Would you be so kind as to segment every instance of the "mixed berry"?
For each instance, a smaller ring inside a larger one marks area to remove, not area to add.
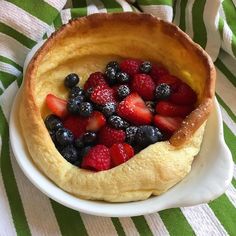
[[[178,78],[172,75],[164,68],[150,62],[133,59],[125,59],[119,63],[115,61],[108,62],[104,72],[96,72],[91,74],[82,88],[78,86],[80,79],[78,75],[74,73],[67,75],[64,81],[65,87],[69,89],[69,93],[68,100],[61,99],[51,94],[46,95],[46,102],[47,106],[52,113],[45,118],[45,124],[56,147],[63,157],[69,162],[81,168],[87,169],[95,171],[107,170],[123,163],[127,161],[140,151],[150,145],[161,141],[168,140],[171,136],[180,126],[183,120],[194,108],[197,98],[196,93],[185,83]]]

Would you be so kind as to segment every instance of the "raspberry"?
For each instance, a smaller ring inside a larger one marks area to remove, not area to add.
[[[84,85],[84,89],[86,90],[90,88],[94,88],[98,86],[99,85],[107,85],[107,83],[106,83],[104,74],[101,72],[97,72],[90,74],[90,75],[88,79],[85,83]]]
[[[108,126],[104,126],[100,131],[98,137],[100,145],[101,144],[103,144],[107,146],[108,147],[112,146],[115,143],[123,143],[125,140],[125,132],[122,130],[115,129]]]
[[[134,150],[129,144],[125,143],[115,143],[117,144],[113,144],[111,148],[109,149],[111,158],[112,166],[117,166],[127,161],[132,157],[134,156]]]
[[[111,168],[111,160],[109,150],[106,146],[102,145],[96,145],[90,149],[83,159],[81,167],[83,168],[92,170],[97,171],[107,170]]]
[[[127,60],[123,60],[120,64],[120,67],[121,71],[125,72],[129,75],[132,76],[138,73],[139,73],[139,66],[140,66],[142,62],[141,60],[133,59],[125,59]]]
[[[107,103],[112,102],[116,102],[115,97],[113,89],[107,87],[107,88],[102,85],[98,85],[94,90],[91,95],[91,101],[92,101],[97,104],[101,105],[105,105]]]
[[[152,69],[150,73],[150,75],[156,84],[158,83],[159,78],[163,76],[164,75],[168,74],[168,71],[165,69],[161,67],[156,66],[158,65],[154,65],[153,64]]]
[[[144,100],[153,100],[154,98],[155,84],[150,76],[145,74],[136,74],[133,79],[131,83],[132,90],[137,92]]]

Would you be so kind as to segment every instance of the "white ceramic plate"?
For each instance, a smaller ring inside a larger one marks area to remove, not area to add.
[[[12,148],[17,161],[24,173],[36,187],[48,196],[58,202],[73,209],[90,214],[102,216],[115,217],[119,217],[134,216],[152,213],[165,209],[177,207],[191,206],[197,204],[206,203],[213,200],[224,193],[232,178],[233,174],[233,163],[231,154],[224,141],[223,132],[222,119],[218,103],[219,102],[215,101],[215,107],[208,121],[200,153],[195,157],[190,174],[184,178],[184,180],[160,196],[155,196],[143,201],[124,203],[109,203],[100,201],[92,201],[80,199],[64,191],[58,187],[39,171],[34,164],[28,152],[20,130],[18,114],[18,103],[20,94],[20,90],[16,97],[12,108],[10,120],[10,136]],[[25,68],[31,57],[42,44],[41,42],[32,51],[27,58]]]

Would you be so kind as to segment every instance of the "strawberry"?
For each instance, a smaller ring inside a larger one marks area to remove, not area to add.
[[[164,75],[168,74],[168,71],[165,69],[154,64],[153,66],[152,64],[152,71],[151,69],[150,75],[156,84],[158,83],[158,81],[160,78],[161,77]]]
[[[134,156],[134,149],[129,144],[125,143],[115,143],[117,144],[113,144],[111,148],[109,149],[111,158],[112,166],[117,166],[125,162],[130,159],[130,158]]]
[[[182,105],[187,105],[194,104],[197,100],[197,96],[193,89],[191,87],[184,83],[181,83],[177,90],[171,94],[170,98],[170,102],[171,101],[174,103]]]
[[[104,87],[104,85],[98,85],[93,91],[90,98],[93,102],[100,105],[104,105],[109,102],[116,102],[115,97],[113,89],[112,89],[108,87]]]
[[[85,83],[84,85],[84,89],[86,90],[90,88],[94,88],[98,86],[99,85],[106,85],[108,86],[105,80],[105,77],[103,73],[101,72],[97,72],[90,74],[90,75],[88,79]]]
[[[102,145],[97,145],[93,147],[92,147],[84,157],[82,162],[81,167],[87,169],[97,171],[107,170],[111,168],[111,159],[110,155],[109,150],[106,146]]]
[[[95,110],[89,118],[88,117],[88,122],[86,128],[86,130],[91,131],[97,132],[100,128],[106,124],[106,120],[104,116],[101,112],[96,111]]]
[[[154,96],[155,84],[150,76],[146,74],[135,74],[131,83],[132,90],[136,92],[145,100],[153,100],[154,98]]]
[[[135,75],[135,74],[139,73],[139,66],[140,66],[142,62],[141,60],[133,59],[125,59],[127,60],[123,60],[120,64],[120,67],[121,71],[125,72],[131,76]]]
[[[125,132],[122,130],[115,129],[108,126],[104,126],[100,131],[98,135],[98,139],[100,144],[103,144],[107,146],[108,147],[112,146],[115,143],[123,143],[125,140]]]
[[[132,93],[128,96],[118,105],[117,110],[118,115],[134,124],[135,125],[141,125],[150,124],[152,121],[152,114],[146,106],[145,103],[140,96],[136,93]]]
[[[66,116],[68,114],[67,107],[67,101],[63,99],[59,98],[52,94],[48,94],[46,97],[46,102],[47,106],[51,111],[54,114],[62,118]]]
[[[176,91],[181,83],[181,80],[174,76],[169,74],[164,74],[166,75],[161,76],[157,82],[156,85],[159,85],[163,83],[170,85],[173,91]]]
[[[178,117],[170,117],[158,115],[155,115],[154,118],[154,122],[155,126],[159,128],[160,130],[168,133],[169,134],[173,134],[180,126],[183,120],[182,118]]]
[[[88,122],[87,118],[85,118],[77,116],[68,116],[63,122],[64,127],[70,130],[76,138],[78,138],[83,135],[86,131],[86,127]]]
[[[157,113],[165,116],[176,117],[184,117],[188,115],[193,109],[193,107],[192,106],[182,105],[177,105],[173,103],[166,101],[161,101],[156,104],[156,108],[155,109]]]

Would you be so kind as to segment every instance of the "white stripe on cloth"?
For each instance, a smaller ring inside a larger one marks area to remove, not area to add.
[[[1,88],[4,92],[5,89],[2,83],[2,81],[0,81],[0,90]],[[0,96],[1,96],[1,95],[0,94]]]
[[[235,123],[227,113],[223,107],[221,105],[220,107],[221,109],[221,113],[224,121],[229,128],[233,133],[235,136],[236,134],[236,125]]]
[[[235,100],[236,96],[236,90],[230,81],[225,77],[221,71],[216,68],[217,74],[217,76],[216,91],[219,95],[224,101],[227,105],[227,106],[231,108],[232,112],[233,111],[235,115],[236,113],[236,104]]]
[[[168,236],[169,236],[169,233],[164,224],[161,218],[158,213],[154,213],[152,214],[146,215],[144,216],[146,220],[147,224],[148,224],[150,229],[153,234],[153,235]]]
[[[66,3],[66,0],[45,0],[43,1],[47,3],[59,11],[63,8]]]
[[[236,76],[236,59],[233,58],[228,54],[223,51],[222,50],[219,56],[219,57],[227,68],[229,69],[232,74],[234,74],[235,78]]]
[[[193,32],[192,17],[192,8],[195,1],[196,0],[189,0],[187,3],[185,11],[185,18],[186,28],[185,32],[192,38],[193,38]]]
[[[180,9],[181,11],[180,6],[181,0],[176,0],[175,13],[174,20],[173,18],[173,23],[178,26],[179,26],[180,22]]]
[[[15,39],[5,34],[1,33],[0,34],[0,55],[1,55],[8,58],[12,60],[18,64],[22,66],[24,62],[26,56],[30,50],[31,49],[29,49],[20,43]]]
[[[99,11],[95,4],[94,5],[93,0],[86,0],[87,8],[87,14],[90,15],[95,13],[99,13]]]
[[[219,0],[211,1],[213,0],[206,0],[204,8],[203,17],[203,18],[207,33],[207,43],[205,48],[206,52],[210,55],[214,62],[217,58],[221,45],[221,39],[220,34],[218,30],[219,14],[218,14],[221,1]]]
[[[100,236],[117,235],[117,233],[112,221],[111,218],[106,217],[102,217],[90,215],[82,213],[80,213],[82,219],[86,229],[89,236]]]
[[[233,35],[231,30],[226,21],[224,23],[223,31],[223,35],[222,48],[232,56],[234,56],[232,49],[232,41]]]
[[[122,0],[116,0],[117,3],[120,4],[124,12],[132,12],[133,11],[131,7],[126,1]]]
[[[167,21],[172,22],[173,14],[173,8],[171,6],[161,5],[140,5],[140,7],[144,12],[152,14],[155,16]]]
[[[139,236],[139,234],[135,226],[135,225],[130,217],[123,217],[119,218],[119,220],[123,228],[126,235]]]
[[[49,26],[46,33],[48,38],[49,37],[51,36],[51,35],[55,30],[54,24],[53,24]]]
[[[236,180],[236,164],[234,164],[234,170],[233,175]]]
[[[31,184],[31,182],[26,178],[16,162],[11,150],[10,151],[11,161],[16,181],[24,209],[27,220],[30,230],[31,234],[35,236],[48,235],[56,236],[61,235],[59,227],[53,210],[50,202],[48,198]]]
[[[228,198],[235,208],[236,208],[236,190],[232,184],[231,183],[225,193]]]
[[[16,68],[10,64],[2,62],[0,62],[0,71],[3,71],[16,76],[18,77],[19,76],[23,73]]]
[[[6,196],[5,185],[4,187],[1,171],[0,174],[0,204],[1,208],[0,213],[0,235],[3,236],[13,236],[17,235],[15,229],[12,218],[10,207],[8,201],[7,194]],[[0,142],[0,148],[2,144]],[[0,136],[0,140],[1,142],[1,138]]]
[[[1,11],[0,17],[0,21],[11,27],[31,39],[35,41],[38,41],[43,35],[48,27],[48,24],[47,24],[42,21],[21,8],[20,8],[13,4],[9,2],[5,1],[0,1],[0,13]]]
[[[200,236],[213,235],[228,235],[226,231],[221,224],[210,207],[206,204],[202,204],[197,206],[189,207],[182,207],[181,210],[187,220],[191,226],[194,231],[196,235]]]
[[[66,10],[62,10],[61,13],[61,19],[63,24],[69,23],[68,22],[71,18],[71,13],[70,9],[64,9]]]
[[[98,0],[93,0],[93,2],[96,6],[97,7],[99,12],[102,13],[107,13],[107,10],[104,5],[102,1]]]

